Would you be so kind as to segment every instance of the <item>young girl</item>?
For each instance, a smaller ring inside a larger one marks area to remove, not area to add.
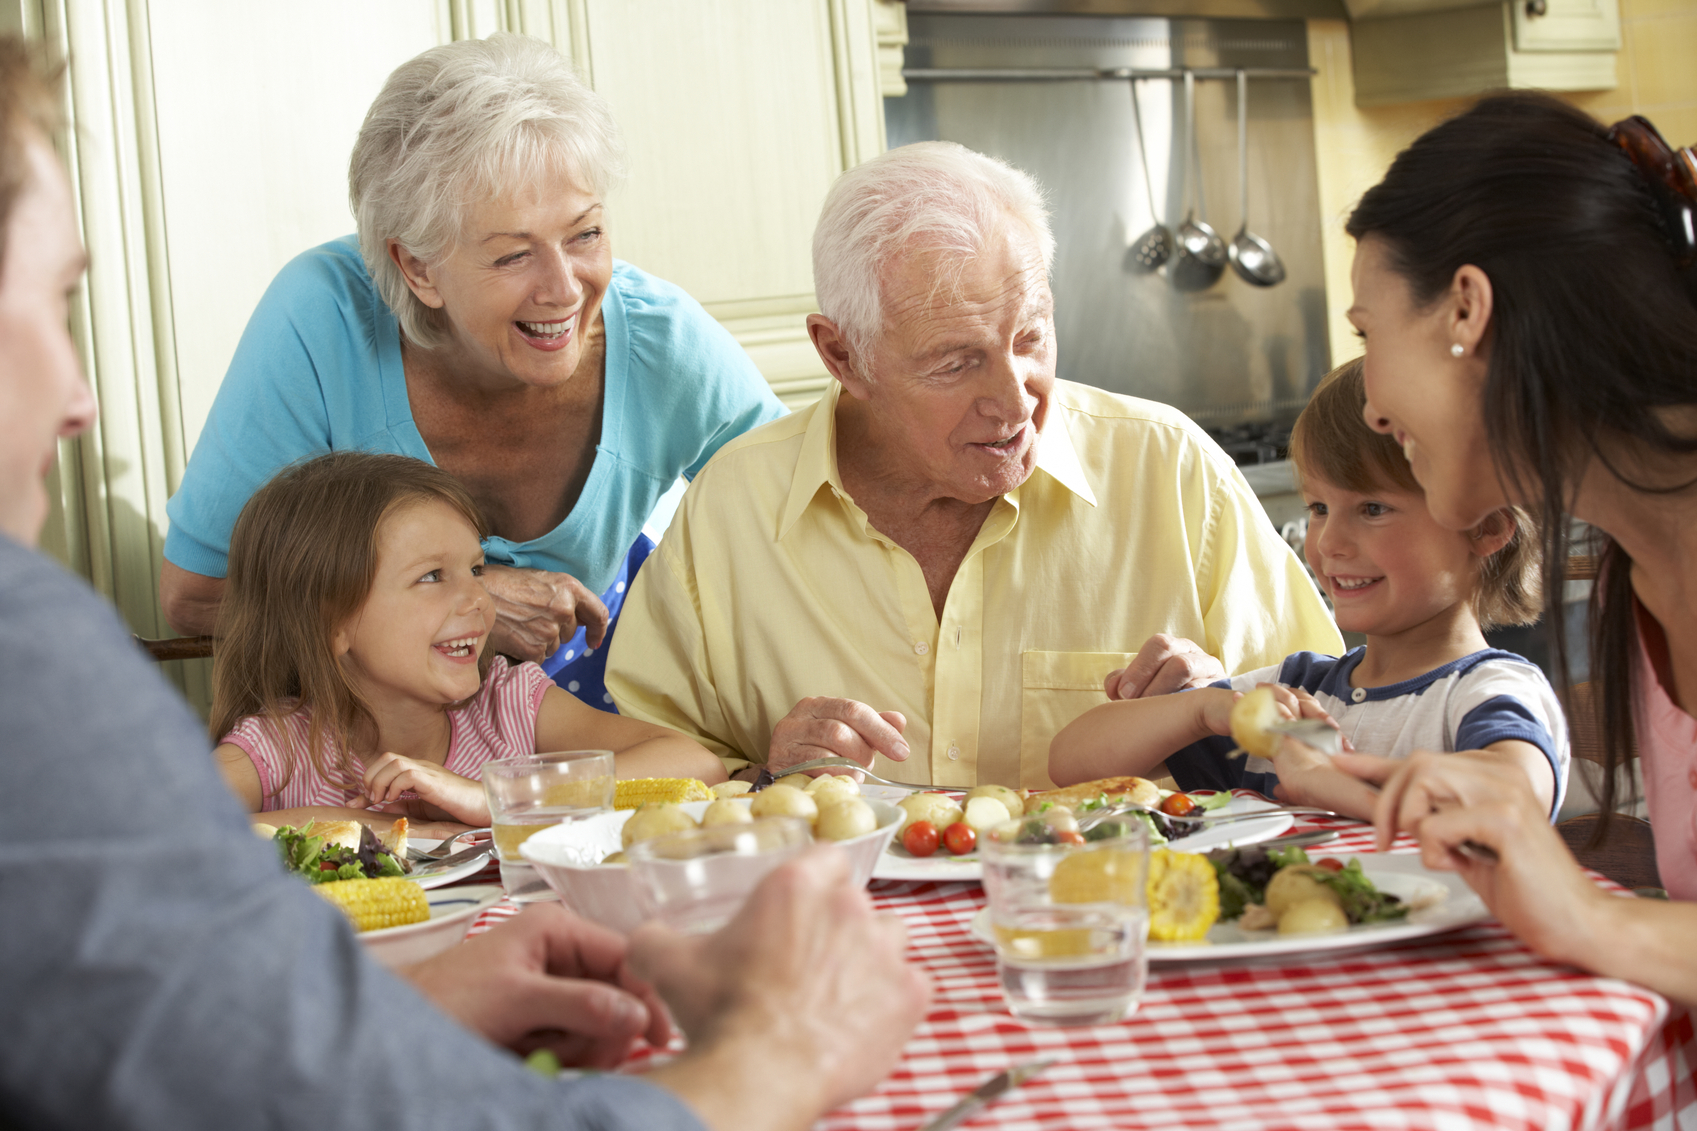
[[[486,646],[496,614],[482,583],[484,525],[475,504],[454,478],[429,463],[394,455],[343,451],[307,461],[283,470],[248,501],[233,530],[227,587],[219,618],[211,728],[222,773],[241,801],[277,824],[326,818],[374,823],[372,810],[477,826],[491,823],[478,775],[487,760],[569,749],[612,749],[619,777],[694,776],[712,783],[723,780],[722,763],[698,744],[668,729],[595,710],[553,685],[538,666],[491,655]]]
[[[1228,715],[1237,697],[1260,684],[1276,684],[1283,714],[1332,719],[1353,749],[1397,759],[1423,748],[1518,766],[1552,815],[1558,809],[1569,766],[1565,723],[1555,694],[1538,668],[1517,655],[1487,648],[1483,628],[1534,622],[1540,609],[1536,542],[1521,511],[1500,509],[1467,533],[1447,530],[1433,520],[1403,454],[1391,439],[1365,426],[1362,364],[1356,360],[1327,375],[1294,426],[1291,448],[1310,514],[1305,559],[1333,603],[1339,629],[1365,634],[1368,642],[1339,658],[1298,652],[1277,667],[1250,672],[1193,692],[1103,704],[1078,718],[1053,739],[1048,772],[1059,785],[1119,774],[1159,775],[1162,763],[1183,789],[1250,787],[1297,803],[1316,804],[1370,820],[1377,790],[1331,766],[1329,757],[1299,742],[1286,742],[1275,759],[1233,759]]]

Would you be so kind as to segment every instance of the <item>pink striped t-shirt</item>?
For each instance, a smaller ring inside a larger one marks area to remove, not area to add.
[[[527,662],[512,666],[504,657],[496,656],[476,697],[462,708],[448,713],[452,733],[445,768],[471,780],[479,780],[483,763],[497,759],[530,755],[536,753],[536,724],[543,698],[553,683],[537,664]],[[261,782],[262,812],[316,805],[347,806],[360,794],[361,781],[339,782],[326,779],[308,762],[297,765],[280,792],[273,794],[285,773],[285,760],[276,730],[264,716],[248,716],[221,741],[239,746],[253,762]],[[284,719],[291,745],[297,751],[305,749],[310,719],[308,711],[298,710]]]
[[[1648,817],[1654,836],[1658,869],[1662,885],[1673,899],[1697,901],[1697,811],[1697,721],[1670,698],[1657,670],[1667,665],[1667,642],[1661,626],[1641,607],[1637,608],[1640,646],[1638,658],[1637,748]]]

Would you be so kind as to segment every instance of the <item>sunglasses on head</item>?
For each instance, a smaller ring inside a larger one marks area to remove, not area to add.
[[[1642,116],[1635,115],[1614,124],[1607,135],[1631,160],[1646,184],[1650,187],[1664,218],[1668,236],[1674,247],[1676,262],[1683,269],[1697,264],[1697,153],[1691,146],[1675,150],[1666,142],[1652,124]]]

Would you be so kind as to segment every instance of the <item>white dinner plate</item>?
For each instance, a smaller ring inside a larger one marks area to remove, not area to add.
[[[955,857],[941,846],[933,856],[921,858],[913,857],[902,848],[898,836],[880,859],[873,872],[874,878],[892,880],[955,881],[977,881],[982,878],[977,852]],[[1295,819],[1288,813],[1271,813],[1266,817],[1240,821],[1204,829],[1166,845],[1176,851],[1203,852],[1217,848],[1254,843],[1281,835],[1292,827]],[[1248,813],[1271,807],[1273,803],[1258,798],[1236,797],[1217,812]]]
[[[492,858],[493,847],[491,843],[484,851],[451,869],[421,877],[411,877],[425,889],[430,890],[456,883],[476,875],[486,867]],[[415,868],[425,866],[427,862],[413,861]]]
[[[1417,854],[1328,854],[1346,862],[1353,857],[1360,860],[1362,869],[1377,887],[1406,901],[1426,895],[1441,895],[1438,901],[1411,912],[1405,920],[1357,925],[1333,934],[1280,936],[1274,931],[1244,931],[1233,922],[1216,923],[1204,941],[1189,943],[1150,942],[1147,949],[1151,964],[1307,955],[1377,947],[1447,932],[1489,919],[1490,913],[1481,900],[1455,873],[1426,870]],[[973,918],[971,929],[977,940],[993,946],[988,907]]]

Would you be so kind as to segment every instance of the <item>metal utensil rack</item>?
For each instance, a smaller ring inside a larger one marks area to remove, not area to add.
[[[1157,79],[1182,80],[1187,73],[1199,80],[1235,80],[1240,73],[1251,79],[1310,79],[1318,72],[1311,68],[1184,68],[1152,69],[1125,67],[1103,68],[904,68],[901,75],[908,82],[1037,82]]]

